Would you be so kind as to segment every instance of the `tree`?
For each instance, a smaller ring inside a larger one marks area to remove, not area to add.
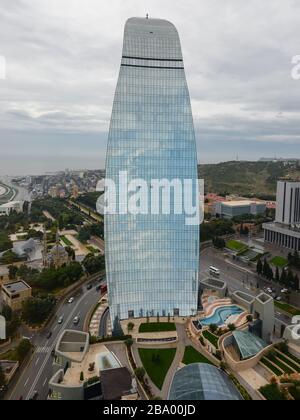
[[[80,381],[83,382],[84,380],[84,374],[81,370],[80,377]]]
[[[16,278],[18,270],[18,267],[13,265],[12,265],[8,267],[9,271],[9,279],[12,280]]]
[[[32,297],[24,301],[22,305],[22,317],[28,324],[32,325],[36,325],[41,324],[47,319],[51,312],[55,304],[55,299],[51,296],[39,296],[35,297]]]
[[[145,369],[143,367],[140,367],[136,368],[134,372],[135,372],[135,374],[139,381],[143,381],[145,374]]]
[[[218,326],[215,324],[211,324],[209,327],[209,328],[212,334],[213,332],[213,334],[218,330]]]
[[[235,324],[231,324],[233,323],[229,324],[228,323],[228,327],[229,331],[233,332],[234,330],[235,332],[236,328]]]
[[[287,285],[287,275],[285,270],[283,268],[280,279],[280,283],[284,285]]]
[[[105,258],[103,255],[97,256],[92,255],[94,254],[88,254],[84,259],[82,264],[86,270],[90,275],[98,272],[104,270],[105,266]]]
[[[26,357],[30,350],[31,350],[32,346],[29,340],[27,339],[23,339],[19,344],[16,350],[16,353],[19,361],[22,361]]]

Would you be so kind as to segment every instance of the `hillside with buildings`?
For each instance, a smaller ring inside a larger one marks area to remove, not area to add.
[[[231,161],[217,164],[204,164],[198,166],[199,177],[205,180],[205,186],[206,192],[214,192],[221,195],[236,194],[250,197],[254,196],[265,199],[275,199],[276,191],[276,183],[279,178],[300,178],[300,166],[299,161],[278,161],[280,162],[266,161],[251,162],[245,161]]]

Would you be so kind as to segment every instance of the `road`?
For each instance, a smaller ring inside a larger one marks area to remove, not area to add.
[[[75,300],[72,304],[64,303],[57,312],[55,317],[47,332],[29,337],[32,343],[35,347],[35,351],[31,359],[29,364],[22,373],[16,386],[8,395],[7,399],[14,400],[19,400],[21,396],[24,400],[32,397],[34,391],[38,391],[38,399],[43,400],[47,400],[48,390],[48,384],[52,374],[52,366],[53,358],[51,353],[54,348],[61,333],[66,329],[82,330],[85,319],[91,307],[97,304],[100,297],[100,292],[96,292],[95,284],[92,289],[88,291],[83,285],[84,292],[75,296]],[[76,326],[72,323],[75,316],[80,317],[80,323]],[[63,316],[63,323],[60,325],[56,322],[60,316]],[[52,331],[52,335],[49,341],[46,337],[48,331]]]
[[[259,279],[257,275],[248,268],[243,268],[234,261],[230,261],[228,257],[226,258],[223,253],[212,248],[207,248],[201,252],[200,267],[200,279],[206,279],[209,275],[209,267],[214,266],[220,269],[221,272],[220,279],[227,282],[229,293],[239,290],[254,296],[261,292],[265,284],[263,280]],[[276,310],[276,319],[286,325],[291,325],[291,318]]]

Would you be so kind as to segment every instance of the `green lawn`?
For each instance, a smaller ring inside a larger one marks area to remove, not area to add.
[[[230,240],[226,242],[226,248],[227,248],[233,251],[239,252],[247,249],[247,247],[244,243],[234,240]]]
[[[200,363],[213,364],[213,363],[191,346],[187,346],[185,349],[184,357],[182,362],[186,365],[194,363]]]
[[[219,337],[218,337],[210,332],[210,331],[207,330],[202,333],[203,337],[209,341],[217,350],[218,348],[218,343]]]
[[[60,237],[60,238],[65,244],[66,245],[70,247],[74,246],[73,245],[73,244],[67,237],[63,236]]]
[[[263,357],[265,358],[262,358],[261,362],[266,366],[277,376],[281,376],[283,373],[278,369],[271,363],[270,362],[267,358]]]
[[[160,332],[172,331],[176,331],[176,327],[175,323],[165,322],[151,322],[147,323],[144,323],[140,325],[139,329],[139,333],[143,333]]]
[[[271,264],[277,267],[282,268],[288,265],[288,261],[287,259],[280,256],[276,256],[272,258],[270,262]]]
[[[161,390],[167,373],[172,363],[176,353],[176,349],[143,349],[138,349],[140,358],[145,369],[154,384]]]
[[[274,301],[275,306],[279,309],[288,313],[294,316],[300,315],[300,309],[297,308],[291,305],[284,303],[276,301]]]
[[[276,355],[277,358],[281,360],[287,364],[297,372],[300,373],[300,367],[298,366],[293,362],[288,359],[283,355],[282,354],[277,352]]]

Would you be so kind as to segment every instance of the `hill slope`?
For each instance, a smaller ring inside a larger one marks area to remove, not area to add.
[[[205,188],[206,192],[214,192],[222,195],[231,194],[238,194],[249,197],[254,196],[269,199],[275,199],[276,191],[276,183],[279,178],[300,178],[300,166],[296,164],[290,164],[286,165],[281,162],[262,162],[232,161],[216,164],[206,164],[198,166],[199,177],[205,180]]]

